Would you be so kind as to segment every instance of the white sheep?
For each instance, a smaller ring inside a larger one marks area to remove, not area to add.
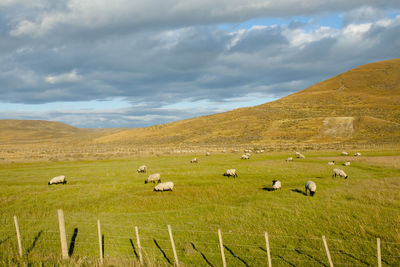
[[[335,161],[330,161],[332,162],[328,162],[328,165],[335,165]]]
[[[361,156],[361,153],[358,152],[353,155],[356,157]]]
[[[274,190],[281,189],[281,182],[278,180],[273,180],[272,183],[272,189]]]
[[[285,160],[288,162],[292,162],[293,161],[293,157],[289,157]]]
[[[250,159],[250,156],[249,156],[245,154],[244,153],[241,157],[241,159]]]
[[[150,182],[153,183],[157,183],[155,182],[159,183],[161,182],[160,173],[154,173],[156,174],[152,174],[145,180],[145,184],[150,183]]]
[[[222,175],[224,176],[228,176],[228,177],[232,176],[234,177],[238,177],[238,175],[236,169],[229,169]]]
[[[304,159],[306,157],[304,155],[300,153],[301,154],[297,155],[297,159],[298,158]]]
[[[262,149],[261,148],[260,153],[264,153],[265,151],[266,150]]]
[[[305,185],[305,192],[307,196],[307,191],[309,191],[311,196],[315,196],[314,195],[316,191],[316,187],[317,188],[315,183],[312,181],[307,181]]]
[[[63,175],[59,175],[61,176],[57,176],[51,179],[48,183],[48,185],[57,184],[66,184],[67,182],[65,178],[67,178]]]
[[[342,170],[340,169],[334,168],[336,169],[333,169],[332,179],[333,178],[337,176],[344,177],[346,179],[348,178],[347,174]]]
[[[344,156],[348,156],[348,152],[343,151],[342,153],[341,151],[341,155]]]
[[[190,162],[191,163],[198,163],[198,162],[197,158],[193,158]]]
[[[300,152],[295,152],[295,155],[298,156],[300,155]]]
[[[157,185],[154,187],[154,191],[173,191],[174,183],[170,181],[168,182],[161,183]]]
[[[249,158],[251,155],[251,153],[246,153],[243,155],[247,155]]]
[[[146,173],[147,169],[147,166],[145,165],[143,165],[139,167],[137,171],[139,173]]]
[[[346,166],[350,166],[350,162],[344,162],[343,165]]]
[[[212,154],[210,152],[206,152],[206,156],[210,156]]]

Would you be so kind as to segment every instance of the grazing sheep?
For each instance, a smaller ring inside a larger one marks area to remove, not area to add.
[[[261,148],[260,153],[264,153],[265,151],[266,150],[262,149]]]
[[[60,176],[55,177],[51,179],[48,183],[48,185],[57,184],[66,184],[67,182],[64,175],[60,175]]]
[[[355,157],[360,156],[361,156],[361,153],[358,152],[354,154]]]
[[[198,163],[197,158],[193,158],[190,162],[191,163]]]
[[[247,155],[249,157],[252,155],[250,153],[246,153],[243,155]]]
[[[206,156],[210,156],[212,154],[210,152],[206,152]]]
[[[315,183],[312,181],[307,181],[305,185],[305,194],[308,195],[307,193],[307,189],[309,191],[311,196],[315,196],[314,195],[316,191],[316,187],[317,188]]]
[[[343,166],[350,166],[350,162],[345,162],[344,161]]]
[[[257,154],[261,153],[260,150],[256,150],[255,153]]]
[[[295,155],[298,156],[302,153],[299,152],[295,152]]]
[[[328,165],[335,165],[335,161],[330,161],[332,162],[328,162]]]
[[[288,162],[292,162],[293,161],[293,157],[289,157],[285,160]]]
[[[137,171],[139,173],[146,173],[147,169],[147,166],[145,165],[143,165],[139,167]]]
[[[160,173],[154,173],[156,174],[152,174],[145,180],[145,184],[152,182],[150,183],[157,183],[155,182],[159,183],[161,182],[160,175]]]
[[[232,176],[234,177],[238,177],[238,175],[236,169],[229,169],[222,175],[224,176],[228,176],[228,177]]]
[[[343,151],[341,154],[343,156],[348,156],[348,152]]]
[[[173,191],[174,183],[169,181],[170,182],[167,182],[161,183],[157,185],[154,187],[154,191]]]
[[[305,159],[304,158],[306,157],[302,154],[300,154],[296,156],[298,157],[297,158]]]
[[[249,149],[247,149],[243,151],[246,153],[251,153],[253,151]]]
[[[347,175],[343,170],[335,168],[334,170],[333,168],[333,173],[332,178],[337,176],[344,177],[346,180],[348,177]]]
[[[245,154],[241,156],[241,159],[250,159],[250,156],[249,156]]]
[[[272,183],[272,189],[274,190],[281,189],[281,182],[278,180],[273,180]]]

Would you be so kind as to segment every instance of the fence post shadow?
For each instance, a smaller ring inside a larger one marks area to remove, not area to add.
[[[240,257],[234,254],[234,253],[230,248],[225,245],[223,245],[226,250],[234,257],[241,261],[245,266],[249,267],[248,263],[246,261]]]
[[[295,267],[296,267],[296,265],[290,262],[281,256],[279,255],[275,255],[278,257],[283,261],[289,265]],[[259,247],[259,249],[260,249],[266,253],[267,253],[267,250],[264,248],[263,247]]]
[[[315,261],[324,266],[328,266],[326,264],[313,256],[305,252],[300,251],[299,249],[295,249],[296,252],[301,255],[304,255]]]
[[[205,254],[198,250],[194,243],[192,242],[190,242],[190,243],[195,251],[199,253],[200,253],[200,254],[205,261],[208,265],[214,267],[214,265],[206,258]]]
[[[133,250],[134,254],[135,255],[138,260],[139,258],[139,256],[137,252],[134,244],[132,239],[130,238],[129,240]]]
[[[36,244],[40,237],[43,232],[43,230],[40,230],[35,237],[33,241],[31,246],[27,249],[27,255],[29,255],[32,250],[33,250],[36,245]]]
[[[70,255],[71,257],[74,251],[75,245],[75,243],[78,233],[78,228],[74,228],[74,232],[71,238],[70,244],[68,252],[69,257]]]
[[[105,257],[105,253],[104,255],[105,251],[105,236],[106,235],[102,234],[102,253],[104,259]]]
[[[153,239],[154,242],[156,246],[160,251],[163,255],[163,256],[167,261],[168,263],[172,265],[171,261],[170,260],[167,256],[166,254],[160,246],[156,240],[157,239]]]

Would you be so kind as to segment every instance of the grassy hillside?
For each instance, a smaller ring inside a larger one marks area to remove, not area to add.
[[[237,109],[232,111],[214,115],[200,117],[146,128],[132,129],[100,137],[94,141],[101,143],[129,143],[178,144],[182,143],[203,144],[259,143],[306,142],[363,142],[396,143],[400,142],[400,58],[361,66],[276,101],[253,107]]]
[[[266,266],[264,231],[269,233],[273,266],[329,266],[320,236],[326,235],[334,266],[360,266],[376,265],[376,238],[381,237],[383,266],[398,266],[400,262],[400,194],[400,152],[367,151],[359,158],[337,156],[341,152],[321,152],[305,153],[307,159],[286,163],[287,153],[256,154],[249,160],[240,160],[240,153],[214,155],[207,157],[199,155],[138,157],[122,160],[0,164],[0,265],[5,266],[53,266],[94,266],[98,259],[97,218],[101,220],[106,264],[116,266],[133,266],[137,261],[137,246],[133,226],[138,226],[144,251],[144,258],[149,266],[171,266],[173,256],[166,225],[171,225],[179,259],[183,266],[222,266],[218,243],[217,228],[222,230],[228,266]],[[57,215],[58,208],[64,209],[68,246],[72,259],[70,264],[61,260]],[[143,183],[146,176],[159,171],[163,180],[175,182],[175,191],[159,193],[152,191],[153,185]],[[352,166],[342,167],[349,176],[349,180],[331,178],[332,166],[326,164],[331,160],[336,160],[337,165],[350,159]],[[13,215],[18,217],[21,231],[24,256],[18,260]],[[313,197],[303,195],[304,183],[311,179],[317,183],[317,194]],[[67,175],[67,185],[47,186],[50,178],[62,174]],[[233,167],[238,170],[239,178],[226,178],[221,175],[226,169]],[[281,180],[283,187],[278,191],[268,191],[274,178]],[[142,164],[148,164],[149,174],[139,174],[134,171]],[[199,164],[190,164],[189,160],[195,156],[199,158]]]
[[[0,120],[0,143],[4,144],[11,143],[9,144],[20,143],[29,143],[33,144],[47,142],[73,142],[79,140],[84,141],[88,141],[96,137],[118,131],[118,129],[81,129],[57,122],[40,120]]]

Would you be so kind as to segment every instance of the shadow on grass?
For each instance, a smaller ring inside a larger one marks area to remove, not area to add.
[[[369,266],[370,264],[362,260],[357,258],[351,254],[348,253],[342,250],[338,250],[340,253],[349,257],[366,265]]]
[[[275,255],[278,257],[283,261],[289,265],[295,267],[296,267],[296,265],[290,262],[281,256],[279,255]],[[266,253],[267,253],[266,249],[262,247],[259,247],[260,249]]]
[[[166,254],[160,246],[156,240],[157,239],[153,239],[154,242],[157,247],[163,255],[163,256],[167,261],[168,263],[172,265],[171,261],[170,260],[167,256]]]
[[[71,257],[74,251],[75,245],[75,243],[78,233],[78,228],[74,228],[74,232],[71,238],[70,244],[68,252],[69,257],[70,255]]]
[[[132,239],[129,239],[131,245],[134,253],[137,259],[139,259],[139,257],[134,244]]]
[[[199,253],[200,253],[200,254],[205,261],[208,265],[214,267],[214,265],[206,258],[205,254],[204,254],[196,248],[195,244],[192,242],[190,242],[190,243],[195,251]]]
[[[43,230],[40,230],[37,235],[36,235],[32,244],[27,250],[27,254],[28,254],[33,250],[36,245],[36,244],[40,237],[43,232]]]
[[[105,237],[103,233],[102,236],[102,254],[104,259],[105,255],[104,253],[105,251],[104,247],[105,249]]]
[[[230,248],[225,245],[224,244],[224,248],[234,257],[241,261],[245,266],[249,267],[248,263],[243,259],[236,255],[234,253]]]
[[[299,249],[295,249],[296,252],[302,255],[304,255],[315,261],[324,266],[328,266],[326,264],[320,261],[320,260],[309,254],[301,251]]]
[[[273,189],[274,188],[266,187],[266,186],[262,188],[259,189],[266,191],[277,191]]]
[[[290,191],[295,192],[301,194],[305,196],[307,196],[307,194],[305,192],[298,189],[293,189]]]

